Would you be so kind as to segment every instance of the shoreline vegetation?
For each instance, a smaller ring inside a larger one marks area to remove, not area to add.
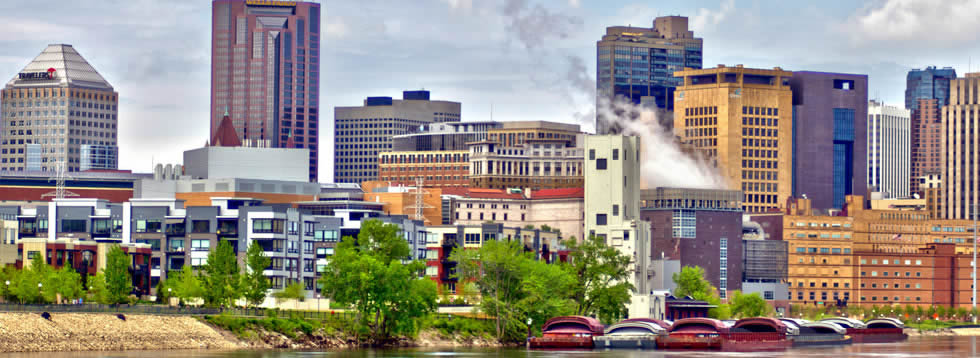
[[[390,348],[477,348],[518,347],[518,343],[498,343],[494,336],[495,328],[492,320],[453,316],[434,315],[423,319],[416,334],[392,338],[384,342],[374,342],[345,316],[341,315],[318,320],[301,318],[298,314],[286,311],[274,312],[264,317],[235,316],[226,314],[198,316],[177,316],[138,314],[121,315],[104,313],[51,313],[47,319],[40,313],[0,313],[0,353],[26,352],[160,350],[179,350],[183,349],[206,350],[327,349]],[[905,332],[912,336],[980,336],[980,326],[971,326],[968,322],[930,321],[909,325]]]

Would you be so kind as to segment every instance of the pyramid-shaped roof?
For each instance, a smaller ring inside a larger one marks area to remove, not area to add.
[[[33,87],[41,85],[54,86],[66,86],[110,90],[114,89],[71,45],[63,44],[50,44],[45,49],[7,83],[7,88],[28,87]],[[21,79],[20,73],[39,73],[50,72],[49,69],[54,69],[54,79]]]
[[[237,147],[242,146],[242,144],[235,129],[232,121],[226,112],[213,136],[210,143],[211,146],[226,147]]]

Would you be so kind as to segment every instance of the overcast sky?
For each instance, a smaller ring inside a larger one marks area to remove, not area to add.
[[[402,89],[430,89],[433,98],[463,102],[462,120],[490,120],[509,120],[545,120],[574,122],[594,106],[595,45],[608,25],[650,26],[657,15],[688,15],[696,36],[704,38],[704,66],[743,64],[750,67],[859,73],[870,75],[870,97],[902,106],[906,70],[931,65],[955,67],[959,75],[968,72],[974,54],[979,54],[980,0],[887,0],[862,2],[850,0],[793,1],[673,0],[624,1],[610,0],[322,0],[321,109],[321,182],[332,178],[332,107],[359,105],[366,96],[400,96]],[[0,77],[5,84],[49,43],[71,43],[120,93],[119,126],[120,168],[147,172],[152,162],[179,163],[184,150],[202,146],[208,138],[210,47],[210,0],[104,0],[97,1],[5,0],[0,3]]]

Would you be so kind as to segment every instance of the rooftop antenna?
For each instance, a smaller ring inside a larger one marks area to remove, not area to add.
[[[65,181],[72,178],[66,174],[65,164],[64,159],[58,163],[55,176],[50,178],[49,181],[56,181],[56,190],[53,192],[49,192],[42,195],[42,197],[49,197],[53,196],[57,199],[63,199],[66,197],[78,197],[78,194],[65,190]]]
[[[490,121],[493,122],[493,103],[491,103],[490,106]]]
[[[424,196],[429,193],[424,188],[424,179],[420,176],[416,178],[416,184],[412,193],[414,196],[414,204],[405,208],[414,211],[413,220],[419,220],[425,223],[430,223],[424,215],[424,210],[433,208],[432,206],[428,205],[424,202]]]

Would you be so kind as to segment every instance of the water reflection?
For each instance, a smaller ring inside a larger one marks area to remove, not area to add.
[[[35,358],[96,358],[101,357],[124,358],[147,358],[152,357],[175,358],[318,358],[322,357],[339,358],[424,358],[460,357],[541,358],[565,357],[578,358],[599,358],[616,357],[639,358],[720,357],[864,357],[872,358],[885,357],[908,357],[912,358],[941,357],[977,357],[977,337],[911,337],[907,342],[878,344],[863,344],[839,347],[830,347],[794,349],[783,352],[724,353],[720,352],[676,352],[654,351],[605,350],[585,351],[529,351],[521,349],[502,349],[498,350],[484,349],[438,350],[415,349],[403,350],[368,350],[315,352],[297,351],[246,351],[224,352],[202,351],[149,351],[115,352],[50,353],[24,353],[0,354],[0,358],[16,357]]]

